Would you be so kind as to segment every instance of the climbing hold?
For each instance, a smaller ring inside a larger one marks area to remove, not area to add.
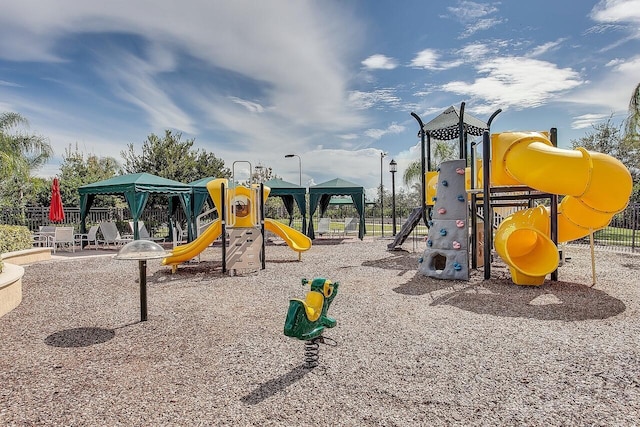
[[[435,196],[433,196],[432,199],[433,202],[436,202],[437,201],[437,197]]]
[[[465,224],[463,220],[456,220],[456,226],[459,228],[463,228]]]
[[[418,260],[419,263],[422,263],[424,261],[423,257],[420,257]]]
[[[465,197],[462,195],[458,195],[457,198],[460,202],[464,202],[465,201]]]
[[[438,211],[439,214],[445,214],[447,212],[445,208],[439,208]]]
[[[431,239],[428,239],[427,242],[427,246],[432,247],[432,243],[433,244]]]
[[[463,268],[462,267],[458,262],[454,262],[453,265],[454,270],[459,271]]]
[[[433,225],[433,221],[431,220],[429,220],[428,223],[428,227],[431,227]]]
[[[455,249],[459,249],[461,248],[461,244],[457,241],[453,241],[452,244],[453,248]]]
[[[440,235],[442,236],[446,236],[447,234],[447,230],[443,228],[443,229],[440,230]]]
[[[464,175],[465,173],[465,169],[461,168],[456,168],[456,173],[460,175]]]
[[[448,187],[448,182],[447,180],[443,180],[442,183],[442,185],[446,187],[447,185]]]

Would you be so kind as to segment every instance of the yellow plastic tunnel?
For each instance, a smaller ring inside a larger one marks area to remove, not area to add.
[[[556,246],[548,236],[549,226],[549,217],[545,207],[538,207],[517,212],[506,219],[501,223],[500,228],[495,237],[494,244],[497,253],[509,266],[513,282],[520,285],[541,285],[544,281],[546,275],[554,271],[558,267],[559,257]]]

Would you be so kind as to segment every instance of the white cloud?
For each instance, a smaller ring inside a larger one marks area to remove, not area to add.
[[[229,97],[230,100],[235,103],[244,107],[249,111],[255,113],[263,113],[264,111],[264,107],[258,103],[241,99],[236,97]]]
[[[607,67],[614,67],[620,64],[624,63],[624,59],[616,58],[609,61],[609,62],[604,65]]]
[[[431,49],[426,49],[417,53],[416,57],[411,61],[410,66],[418,68],[431,69],[433,70],[438,69],[437,62],[439,58],[439,54],[435,50]]]
[[[492,4],[486,3],[481,3],[470,1],[460,1],[457,6],[446,8],[450,13],[450,17],[464,24],[466,29],[457,37],[461,39],[467,38],[479,31],[487,30],[503,22],[503,19],[488,16],[497,12],[498,8]],[[499,5],[501,3],[494,3]]]
[[[410,67],[427,69],[428,70],[444,70],[457,67],[463,64],[464,60],[458,60],[446,62],[447,61],[439,61],[440,56],[434,49],[426,49],[417,53],[409,65]]]
[[[362,61],[362,63],[366,68],[371,69],[381,69],[390,70],[395,69],[398,65],[394,59],[381,54],[375,54]]]
[[[594,21],[605,23],[610,23],[631,22],[640,23],[640,0],[601,0],[592,10],[590,16]]]
[[[531,108],[543,105],[563,92],[577,87],[584,83],[579,74],[568,68],[559,68],[553,63],[522,57],[499,57],[478,63],[476,67],[479,73],[487,76],[478,78],[473,82],[453,81],[442,85],[443,90],[480,99],[486,103],[484,110],[478,112],[489,113],[498,108],[511,107],[517,109]]]
[[[390,106],[399,106],[401,101],[393,89],[380,89],[372,92],[368,92],[354,91],[350,92],[348,97],[350,105],[357,109],[366,109],[371,108],[378,104],[386,104]]]
[[[378,140],[384,136],[388,134],[399,134],[405,131],[405,127],[396,123],[393,123],[385,129],[369,129],[365,131],[365,135],[373,139]]]
[[[471,1],[460,1],[457,6],[447,8],[450,13],[456,18],[463,22],[474,21],[497,11],[496,7],[492,5],[484,3],[479,3]]]
[[[112,81],[125,99],[146,111],[152,124],[162,122],[162,114],[179,120],[184,128],[188,121],[185,117],[178,119],[179,113],[144,100],[144,95],[160,100],[160,93],[152,94],[149,84],[157,74],[183,65],[173,56],[179,53],[183,61],[193,58],[200,63],[235,73],[266,88],[266,104],[273,106],[280,116],[296,119],[303,110],[319,127],[335,123],[338,117],[342,123],[358,124],[363,118],[350,109],[344,94],[349,76],[341,61],[359,41],[361,30],[356,20],[351,19],[346,8],[324,4],[320,7],[308,2],[273,1],[257,5],[250,0],[216,3],[205,0],[193,0],[181,4],[168,0],[142,0],[134,2],[119,0],[104,3],[75,0],[62,0],[54,4],[43,0],[24,0],[4,5],[0,20],[0,49],[0,58],[37,62],[68,61],[65,49],[59,49],[61,42],[88,34],[109,32],[138,37],[143,41],[136,77],[129,79],[122,75],[119,82]],[[133,87],[137,77],[143,88]],[[155,90],[164,90],[156,84]],[[178,21],[189,25],[176,25]],[[172,100],[165,93],[165,100]]]
[[[531,57],[538,57],[550,51],[557,49],[566,39],[565,38],[561,38],[555,41],[545,43],[541,45],[535,47],[528,56]]]
[[[457,52],[458,54],[465,58],[470,58],[468,59],[476,60],[480,59],[489,53],[490,51],[489,47],[485,44],[481,43],[473,43],[465,46]]]
[[[595,124],[609,117],[609,115],[603,114],[587,114],[575,117],[571,125],[572,129],[578,129],[591,128]]]
[[[13,87],[21,87],[21,85],[14,83],[2,80],[0,80],[0,86]]]
[[[461,34],[458,38],[467,38],[471,36],[477,32],[487,30],[493,27],[502,23],[503,21],[497,18],[488,18],[479,20],[473,24],[468,26]]]
[[[616,65],[609,67],[604,77],[596,81],[592,82],[564,97],[563,101],[582,105],[586,105],[593,109],[603,109],[609,113],[619,113],[627,111],[629,101],[632,95],[634,89],[638,83],[638,76],[640,76],[640,54],[623,62],[617,61]]]
[[[604,32],[614,30],[626,30],[628,35],[620,40],[613,43],[610,47],[602,49],[606,51],[630,40],[640,38],[640,31],[639,27],[640,21],[640,0],[601,0],[592,10],[590,14],[591,19],[592,19],[600,24],[588,31],[593,32]]]

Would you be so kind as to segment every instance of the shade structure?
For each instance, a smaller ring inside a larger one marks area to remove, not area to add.
[[[304,233],[307,228],[306,211],[306,195],[307,191],[305,187],[276,178],[264,182],[264,185],[270,188],[269,196],[275,196],[280,197],[290,218],[289,226],[291,226],[293,221],[294,205],[294,200],[298,207],[302,217],[302,230]]]
[[[424,125],[423,130],[433,138],[445,141],[459,138],[461,126],[461,109],[451,106],[439,115]],[[486,123],[465,112],[462,116],[462,128],[465,133],[475,136],[481,136],[488,127]]]
[[[59,182],[57,177],[53,179],[52,188],[52,193],[50,205],[49,216],[49,220],[53,222],[62,222],[65,217],[62,201]]]
[[[319,206],[321,218],[329,205],[332,196],[350,196],[353,203],[360,216],[359,229],[358,237],[362,240],[366,231],[365,227],[364,214],[365,201],[364,194],[364,187],[344,180],[337,178],[309,188],[309,217],[312,218]],[[309,220],[307,236],[315,240],[315,233],[313,225],[313,221]]]
[[[137,223],[151,193],[156,193],[179,196],[185,214],[190,219],[191,205],[191,187],[186,184],[146,173],[137,173],[118,176],[102,181],[82,186],[77,189],[80,195],[81,232],[86,232],[86,217],[93,202],[95,195],[106,194],[123,194],[128,204],[134,223],[134,239],[139,240],[139,228]]]

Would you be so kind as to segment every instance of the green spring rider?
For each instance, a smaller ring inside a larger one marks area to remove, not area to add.
[[[327,311],[335,296],[339,286],[338,282],[334,283],[324,278],[316,278],[310,282],[306,279],[302,279],[302,286],[310,284],[310,290],[306,295],[305,299],[291,299],[285,322],[284,335],[306,341],[305,346],[305,367],[312,368],[318,365],[319,344],[324,342],[322,335],[325,328],[332,328],[336,325],[337,321],[327,315]]]

